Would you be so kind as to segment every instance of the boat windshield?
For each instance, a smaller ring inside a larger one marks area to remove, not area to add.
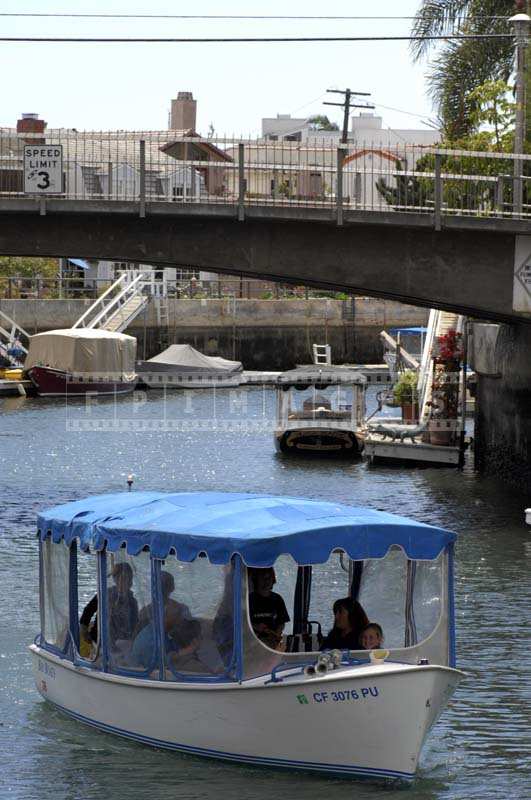
[[[243,664],[246,679],[266,673],[282,662],[290,663],[311,660],[310,654],[325,649],[348,649],[354,658],[366,660],[369,654],[363,645],[369,646],[362,633],[368,623],[376,623],[381,631],[371,645],[390,649],[394,658],[415,663],[421,656],[439,664],[448,664],[450,659],[448,629],[447,592],[447,554],[442,552],[434,561],[411,561],[400,547],[391,547],[385,558],[354,562],[343,552],[333,552],[327,563],[308,567],[298,567],[290,557],[280,557],[274,565],[274,593],[281,596],[290,620],[276,629],[277,639],[264,629],[256,615],[254,597],[256,580],[252,569],[248,571],[247,588],[242,588]],[[338,600],[348,609],[348,624],[339,621],[335,613]],[[280,605],[276,599],[270,606]]]
[[[357,388],[346,385],[333,385],[323,386],[311,385],[303,388],[298,388],[294,386],[281,390],[280,395],[280,416],[282,421],[287,422],[294,420],[322,420],[331,419],[352,420],[356,417]]]

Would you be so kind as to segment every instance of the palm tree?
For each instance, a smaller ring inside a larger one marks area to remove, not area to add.
[[[469,135],[473,129],[474,99],[469,96],[472,91],[487,81],[501,80],[508,82],[514,67],[514,39],[507,38],[452,40],[443,45],[432,60],[427,77],[430,93],[438,108],[445,139],[454,140]],[[531,8],[531,0],[453,0],[423,0],[413,23],[412,35],[422,37],[455,33],[466,34],[506,34],[511,32],[507,19],[518,11],[526,11],[526,2]],[[418,61],[430,53],[434,42],[424,39],[412,41],[411,48],[414,59]],[[528,114],[528,139],[530,135],[531,114]],[[531,97],[531,86],[527,96]]]

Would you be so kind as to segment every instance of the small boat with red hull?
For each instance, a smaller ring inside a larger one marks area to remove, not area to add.
[[[123,334],[96,329],[85,329],[81,328],[49,331],[30,337],[30,345],[25,364],[25,370],[40,396],[76,396],[88,394],[113,395],[127,393],[134,389],[137,378],[135,371],[136,339]]]

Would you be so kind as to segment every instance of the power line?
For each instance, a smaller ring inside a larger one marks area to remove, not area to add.
[[[0,12],[0,17],[49,18],[113,19],[165,19],[188,20],[274,20],[315,21],[329,20],[333,21],[364,20],[372,21],[403,20],[415,20],[416,16],[387,16],[349,15],[180,15],[174,14],[88,13],[80,13]],[[508,18],[501,15],[474,15],[472,19],[490,19],[495,20]],[[466,17],[458,17],[459,20]]]
[[[299,37],[195,37],[191,38],[157,37],[150,38],[144,37],[133,37],[129,38],[121,37],[0,37],[0,42],[13,43],[163,43],[285,43],[308,42],[368,42],[391,41],[475,40],[496,39],[514,39],[512,34],[451,34],[447,35],[414,36],[361,36]]]

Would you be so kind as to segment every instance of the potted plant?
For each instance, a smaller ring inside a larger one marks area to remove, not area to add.
[[[400,374],[399,379],[393,389],[393,395],[396,404],[401,406],[402,410],[402,418],[403,422],[413,424],[418,422],[419,411],[418,404],[418,393],[417,388],[418,376],[416,371],[412,370],[406,370]]]

